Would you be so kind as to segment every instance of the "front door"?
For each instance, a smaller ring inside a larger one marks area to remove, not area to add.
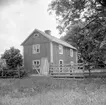
[[[33,60],[32,64],[33,62],[33,69],[32,73],[38,75],[40,75],[40,60]]]
[[[41,74],[44,75],[48,75],[49,71],[49,63],[47,58],[45,57],[46,58],[42,58],[41,61]]]

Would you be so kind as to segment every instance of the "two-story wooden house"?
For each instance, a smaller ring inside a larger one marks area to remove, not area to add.
[[[57,64],[55,65],[62,64],[68,64],[77,63],[77,49],[71,45],[66,42],[59,39],[51,35],[46,32],[43,32],[37,29],[35,29],[29,36],[21,45],[23,46],[24,63],[24,66],[27,71],[28,72],[32,74],[34,74],[47,75],[49,72],[49,64]],[[39,67],[39,69],[34,69],[37,67]]]

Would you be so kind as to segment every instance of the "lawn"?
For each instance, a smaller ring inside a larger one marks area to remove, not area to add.
[[[87,78],[89,79],[73,79],[75,78],[67,79],[59,79],[48,77],[30,77],[32,78],[16,79],[1,79],[0,82],[0,105],[106,105],[106,79],[99,79],[97,78],[93,79]]]

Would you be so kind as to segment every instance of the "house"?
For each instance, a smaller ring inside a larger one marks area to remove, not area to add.
[[[61,64],[59,65],[66,64],[70,64],[77,63],[77,49],[71,45],[66,42],[59,39],[51,35],[50,36],[50,32],[51,31],[47,30],[44,32],[41,31],[37,29],[35,29],[29,36],[21,45],[23,46],[24,63],[24,66],[27,71],[28,72],[32,74],[43,75],[48,75],[49,71],[49,65],[52,64],[58,65]],[[40,69],[35,69],[38,68]]]

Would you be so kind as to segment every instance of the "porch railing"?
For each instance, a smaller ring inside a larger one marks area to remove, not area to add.
[[[68,64],[60,65],[50,64],[49,70],[49,74],[67,74],[71,75],[73,73],[79,73],[83,72],[84,68],[84,65],[82,64],[72,64],[74,65]]]

